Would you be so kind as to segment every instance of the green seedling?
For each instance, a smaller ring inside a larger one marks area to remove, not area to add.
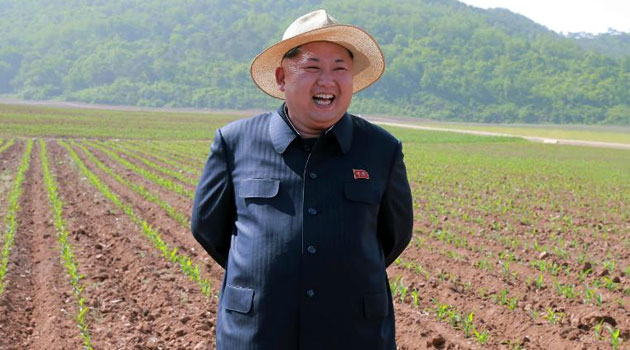
[[[473,327],[473,332],[475,337],[477,341],[480,345],[484,345],[489,341],[490,335],[488,331],[486,330],[482,331],[484,332],[479,332],[475,329]]]
[[[620,346],[621,339],[620,336],[620,329],[613,329],[612,327],[608,326],[607,327],[608,331],[610,335],[610,343],[613,350],[619,350]]]
[[[559,312],[555,312],[552,308],[548,307],[546,309],[546,313],[544,317],[544,318],[548,320],[551,325],[555,324],[562,321],[564,318],[564,313]]]
[[[462,320],[461,328],[464,333],[465,337],[467,338],[471,336],[474,328],[473,320],[474,314],[473,312],[470,312],[467,317]]]
[[[412,299],[412,304],[414,307],[418,307],[419,305],[419,294],[418,290],[414,289],[411,293]]]
[[[601,340],[602,340],[602,328],[604,321],[602,320],[595,324],[593,328],[595,335],[596,339]]]

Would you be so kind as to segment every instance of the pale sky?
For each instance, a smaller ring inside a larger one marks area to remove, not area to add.
[[[595,34],[605,32],[610,28],[623,32],[630,32],[630,0],[458,0],[464,3],[481,8],[505,8],[513,12],[523,15],[540,24],[554,31],[563,33],[574,32],[586,32]]]

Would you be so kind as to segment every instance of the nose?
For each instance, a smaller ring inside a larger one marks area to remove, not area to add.
[[[318,80],[318,84],[321,86],[326,86],[324,87],[332,86],[334,85],[334,81],[333,77],[332,72],[331,72],[327,70],[322,70],[321,74],[319,76]]]

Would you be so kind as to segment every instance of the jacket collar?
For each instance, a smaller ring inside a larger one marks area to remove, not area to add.
[[[299,137],[291,126],[289,120],[285,120],[287,117],[284,112],[284,103],[278,110],[272,113],[269,128],[269,132],[271,137],[271,141],[276,152],[282,154],[295,138]],[[341,149],[342,153],[346,154],[349,150],[351,146],[353,133],[353,126],[351,116],[346,112],[339,121],[324,133],[327,134],[332,133]]]

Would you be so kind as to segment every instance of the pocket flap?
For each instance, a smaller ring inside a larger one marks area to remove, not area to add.
[[[371,204],[378,204],[380,201],[380,197],[376,187],[372,183],[364,182],[348,182],[344,184],[344,193],[347,199],[354,201],[363,202]]]
[[[253,297],[254,293],[253,289],[246,288],[226,285],[222,297],[222,303],[225,309],[242,313],[247,313],[251,310],[253,301]]]
[[[369,294],[364,296],[364,308],[365,318],[373,320],[383,318],[387,316],[389,311],[389,304],[388,299],[386,293],[378,293],[374,294]]]
[[[239,188],[238,195],[242,198],[271,198],[277,195],[279,188],[280,181],[275,179],[246,179],[241,182]]]

